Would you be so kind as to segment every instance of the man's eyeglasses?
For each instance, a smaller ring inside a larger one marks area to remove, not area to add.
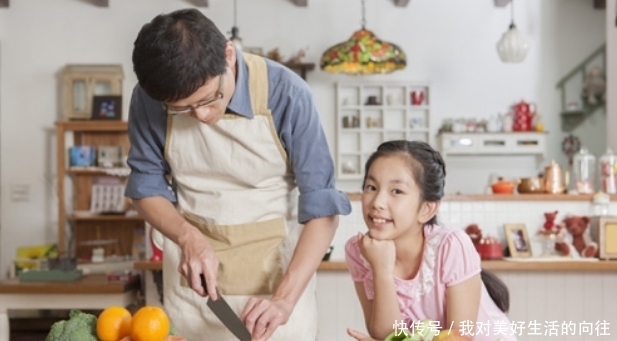
[[[206,100],[198,102],[196,104],[183,108],[169,108],[164,102],[162,105],[163,109],[166,110],[167,114],[172,115],[177,115],[190,114],[193,110],[197,110],[198,108],[208,106],[220,100],[224,97],[223,89],[224,83],[224,73],[219,78],[219,87],[214,98],[210,100]]]

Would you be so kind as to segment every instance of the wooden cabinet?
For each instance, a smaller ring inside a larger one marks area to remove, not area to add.
[[[94,167],[69,167],[68,156],[69,146],[92,146],[96,149],[102,146],[121,147],[122,155],[128,155],[129,143],[127,129],[127,123],[123,121],[60,121],[55,123],[57,131],[57,179],[58,211],[58,246],[60,253],[74,255],[81,259],[89,259],[94,248],[103,248],[105,256],[135,256],[135,250],[134,243],[142,242],[145,223],[143,219],[137,215],[115,214],[111,215],[90,213],[92,194],[92,186],[99,180],[112,176],[125,184],[129,169],[124,168],[125,172],[118,172],[122,168],[116,168],[114,173],[110,169]],[[72,191],[67,191],[65,187],[72,187]],[[128,201],[126,207],[130,207]]]
[[[430,92],[429,85],[425,83],[397,82],[383,82],[379,83],[349,83],[336,85],[336,120],[337,142],[336,151],[337,173],[338,179],[361,179],[364,165],[370,155],[382,142],[390,140],[418,140],[429,142],[430,134],[429,120],[430,116]]]
[[[91,65],[75,64],[70,64],[65,66],[62,72],[63,84],[63,113],[65,119],[90,119],[92,112],[93,96],[98,95],[122,95],[122,90],[123,74],[122,65],[111,65],[95,64]]]

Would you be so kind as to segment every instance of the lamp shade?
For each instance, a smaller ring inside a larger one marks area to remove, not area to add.
[[[522,62],[526,56],[529,48],[529,44],[523,35],[519,32],[514,24],[512,24],[507,32],[505,32],[497,44],[497,49],[500,59],[504,62],[515,63]]]
[[[397,45],[379,40],[373,32],[363,28],[353,33],[349,40],[331,47],[324,52],[321,58],[320,65],[321,69],[327,72],[355,75],[383,74],[406,68],[406,56],[403,50]]]

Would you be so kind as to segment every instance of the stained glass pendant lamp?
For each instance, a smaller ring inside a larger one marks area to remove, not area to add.
[[[321,69],[330,73],[340,74],[359,75],[382,74],[404,69],[406,66],[406,56],[403,50],[398,46],[392,43],[383,41],[377,38],[373,32],[365,29],[365,1],[362,0],[362,28],[352,34],[349,40],[331,47],[322,54],[320,65]]]
[[[239,36],[239,29],[237,26],[237,17],[236,0],[234,0],[234,23],[230,33],[231,33],[231,37],[228,39],[240,50],[244,49],[243,48],[242,44],[242,40]]]
[[[528,52],[529,44],[523,35],[518,31],[514,22],[514,8],[513,10],[514,0],[510,2],[511,9],[511,23],[508,30],[502,36],[502,37],[497,44],[497,51],[502,62],[509,63],[518,63],[524,60]]]

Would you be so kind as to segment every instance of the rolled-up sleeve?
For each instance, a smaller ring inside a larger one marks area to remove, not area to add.
[[[282,102],[287,104],[282,118],[280,134],[282,143],[288,153],[300,193],[298,213],[298,221],[303,224],[312,219],[328,216],[339,215],[348,215],[351,211],[351,205],[346,194],[339,191],[335,188],[335,171],[334,164],[323,128],[320,121],[319,115],[309,88],[298,76],[296,81],[289,85],[289,90]]]
[[[301,194],[299,200],[298,219],[300,223],[304,223],[312,219],[320,217],[336,215],[348,215],[351,211],[351,207],[347,195],[335,189],[329,188]]]
[[[166,177],[170,170],[168,164],[164,158],[164,152],[166,128],[166,116],[161,107],[159,102],[149,98],[140,87],[136,86],[133,92],[129,111],[128,128],[128,133],[131,146],[129,151],[128,162],[131,172],[128,178],[125,194],[129,198],[140,199],[157,196],[161,196],[175,203],[176,199],[174,192]]]

